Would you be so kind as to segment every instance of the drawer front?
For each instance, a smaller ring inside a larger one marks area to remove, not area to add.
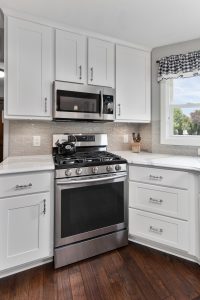
[[[129,206],[133,208],[137,208],[155,213],[161,214],[172,217],[188,220],[189,216],[189,195],[188,191],[179,189],[169,188],[164,187],[140,183],[133,182],[129,182]]]
[[[28,173],[9,175],[11,174],[7,175],[0,176],[0,198],[19,195],[28,194],[44,191],[50,191],[51,177],[50,173],[41,173],[35,172],[37,173]]]
[[[134,166],[130,166],[129,169],[129,178],[130,180],[142,182],[152,184],[161,185],[180,188],[184,189],[188,189],[189,187],[189,174],[186,172],[170,170],[156,168],[142,167]]]
[[[183,250],[188,251],[189,242],[188,227],[188,222],[157,215],[141,211],[135,209],[129,208],[129,234],[133,236],[139,237],[150,240],[175,248]]]

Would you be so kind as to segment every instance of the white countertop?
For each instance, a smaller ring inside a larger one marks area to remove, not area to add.
[[[152,166],[171,168],[183,170],[187,170],[200,172],[200,157],[190,156],[180,156],[176,155],[160,154],[144,152],[137,153],[133,153],[130,151],[114,151],[113,153],[119,155],[127,160],[129,164]]]
[[[0,165],[0,175],[3,174],[11,174],[16,173],[41,171],[52,170],[54,169],[54,164],[53,160],[52,155],[35,155],[33,156],[21,156],[9,157],[3,161]]]

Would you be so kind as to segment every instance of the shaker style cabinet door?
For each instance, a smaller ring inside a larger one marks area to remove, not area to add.
[[[53,60],[52,59],[53,42],[52,35],[52,29],[35,23],[9,17],[7,18],[6,33],[6,59],[5,63],[6,67],[6,92],[5,96],[6,105],[5,118],[10,119],[51,119],[51,109],[52,71]]]
[[[125,46],[117,45],[116,48],[116,120],[122,121],[135,122],[150,122],[151,105],[150,88],[150,53],[145,51],[140,50]]]
[[[86,71],[87,49],[86,37],[81,35],[61,30],[56,30],[56,80],[73,82],[80,83],[86,83],[86,76],[87,72]]]
[[[114,44],[104,41],[92,38],[88,38],[88,84],[95,85],[105,86],[110,87],[114,87],[114,75],[115,67],[114,69],[115,48]]]
[[[50,250],[50,193],[40,193],[38,194],[26,195],[0,199],[0,226],[1,230],[0,241],[0,270],[2,270],[13,267],[39,259],[49,256]]]

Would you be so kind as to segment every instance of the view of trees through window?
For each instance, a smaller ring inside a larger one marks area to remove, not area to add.
[[[170,102],[173,124],[172,129],[174,135],[200,135],[200,76],[193,76],[195,77],[184,78],[172,79],[171,84],[171,97]]]

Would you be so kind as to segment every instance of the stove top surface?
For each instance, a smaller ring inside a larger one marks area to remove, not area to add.
[[[75,154],[71,155],[63,155],[57,154],[54,156],[54,160],[56,169],[69,168],[81,167],[94,166],[105,165],[112,164],[116,164],[126,163],[127,161],[119,156],[109,152],[105,151],[92,151],[88,152],[76,152]]]

